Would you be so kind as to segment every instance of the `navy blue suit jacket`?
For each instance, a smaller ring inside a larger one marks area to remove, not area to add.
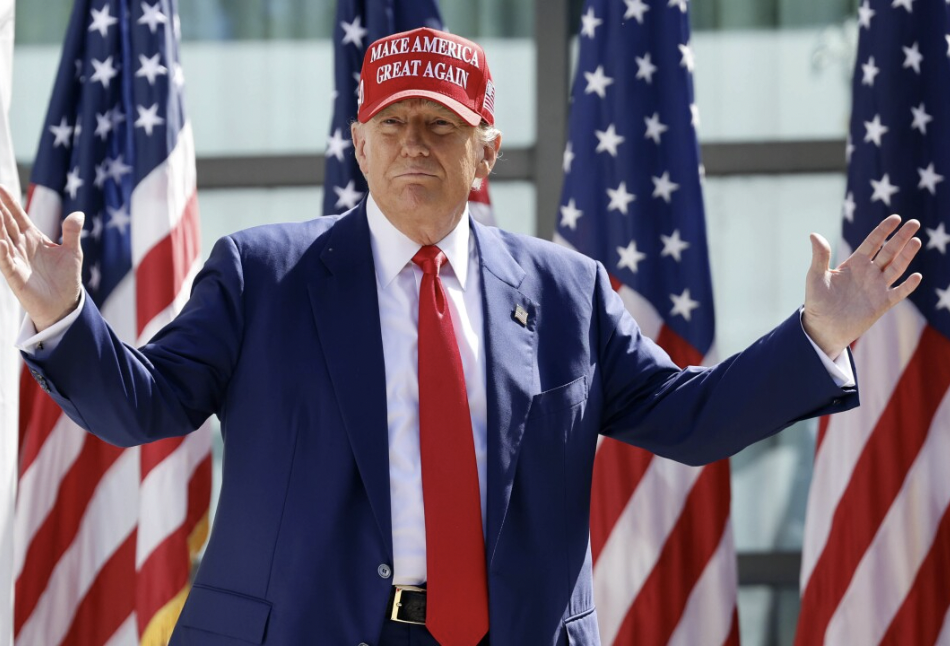
[[[80,317],[48,359],[30,364],[49,384],[58,403],[76,422],[114,444],[133,445],[189,432],[214,413],[221,419],[225,447],[222,491],[207,551],[172,639],[172,645],[224,646],[375,643],[382,627],[392,581],[380,575],[393,563],[384,367],[373,262],[364,205],[341,217],[252,229],[221,239],[216,245],[182,314],[139,351],[119,343],[88,298]],[[664,352],[642,335],[613,290],[602,265],[547,242],[471,223],[480,259],[487,365],[488,421],[487,557],[492,646],[598,645],[588,540],[591,473],[598,433],[695,465],[720,459],[803,418],[856,406],[857,392],[836,387],[805,337],[797,313],[743,352],[712,368],[676,369]],[[529,313],[526,327],[512,317],[518,304]]]

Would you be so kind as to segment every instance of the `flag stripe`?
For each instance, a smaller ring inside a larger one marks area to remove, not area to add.
[[[615,643],[628,610],[645,584],[660,558],[666,538],[676,525],[693,485],[701,470],[667,460],[654,459],[607,540],[599,560],[594,568],[594,586],[603,641],[607,644]],[[655,504],[662,499],[663,505]]]
[[[835,512],[829,537],[802,597],[802,614],[809,617],[809,622],[799,625],[796,643],[803,646],[820,643],[830,620],[851,581],[850,576],[867,549],[891,504],[899,492],[904,478],[925,440],[938,403],[950,385],[950,363],[945,358],[950,350],[950,341],[928,326],[921,336],[920,343],[856,465],[847,487]],[[886,429],[901,428],[901,444],[893,448]],[[875,492],[874,499],[867,500],[866,491]],[[887,460],[877,460],[878,455],[890,456]],[[837,528],[849,528],[846,532]]]
[[[19,422],[20,428],[20,473],[26,472],[31,467],[62,415],[62,411],[50,397],[43,392],[39,385],[30,375],[28,370],[21,371],[20,390],[21,413]]]
[[[694,587],[720,544],[728,517],[728,498],[724,502],[718,494],[723,486],[728,486],[729,475],[728,464],[721,462],[703,468],[690,491],[682,511],[674,527],[667,536],[658,561],[632,604],[614,641],[623,644],[667,644],[676,629]],[[713,615],[727,624],[734,605],[729,601]],[[716,524],[712,527],[701,527],[710,517]]]
[[[101,476],[109,470],[122,453],[121,449],[107,444],[93,437],[82,437],[82,449],[69,470],[60,480],[55,504],[39,529],[32,537],[28,547],[22,573],[16,581],[16,600],[15,630],[19,630],[38,602],[59,559],[66,553],[79,530],[83,517],[94,495]],[[75,435],[85,434],[81,429],[73,428],[71,433]]]
[[[940,524],[927,557],[918,569],[916,578],[911,589],[880,643],[885,646],[904,646],[909,643],[918,644],[945,644],[948,640],[938,641],[939,633],[950,608],[950,586],[947,575],[950,570],[950,507],[946,507],[944,511]]]
[[[946,509],[950,501],[950,470],[946,469],[946,456],[950,455],[950,433],[943,433],[938,430],[950,428],[950,394],[944,398],[933,419],[925,441],[903,483],[900,492],[891,505],[872,542],[854,572],[847,592],[841,601],[826,631],[826,642],[840,643],[844,640],[860,643],[878,643],[911,588],[915,574],[931,549],[940,521],[940,516],[931,510]],[[874,607],[875,613],[859,622],[853,622],[853,617],[863,614],[868,607]],[[946,365],[950,365],[950,352],[940,359]],[[874,581],[889,581],[883,590]],[[900,563],[895,562],[894,554],[901,555]],[[914,532],[906,531],[913,526]]]
[[[595,461],[591,500],[591,547],[593,562],[595,566],[606,543],[649,467],[653,458],[652,453],[606,438],[598,446],[595,456]]]
[[[130,497],[136,494],[138,482],[138,457],[136,448],[124,451],[109,471],[104,474],[84,515],[78,533],[65,554],[58,560],[45,590],[35,608],[24,624],[15,628],[15,638],[24,644],[60,644],[68,631],[79,603],[94,583],[99,571],[134,530],[137,517],[136,507]]]
[[[833,512],[838,506],[870,436],[877,425],[895,387],[916,350],[925,322],[918,310],[908,303],[904,302],[894,307],[869,330],[854,350],[855,366],[864,366],[880,357],[889,368],[862,373],[860,379],[861,407],[822,420],[828,427],[825,440],[818,449],[810,489],[807,512],[808,529],[804,538],[801,584],[802,590],[807,587],[818,557],[822,552],[832,528]]]
[[[129,568],[135,557],[135,532],[133,531],[111,556],[96,576],[95,582],[85,594],[77,607],[75,616],[62,643],[72,646],[95,646],[105,643],[124,623],[133,612],[135,599],[134,583],[127,575]]]

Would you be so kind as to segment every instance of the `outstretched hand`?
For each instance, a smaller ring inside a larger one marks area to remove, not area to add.
[[[4,186],[0,187],[0,270],[25,311],[29,315],[38,331],[45,329],[66,316],[79,302],[81,291],[82,251],[80,241],[84,218],[81,212],[74,212],[65,219],[62,226],[63,244],[56,244],[34,226],[13,195]]]
[[[831,250],[827,241],[819,234],[811,234],[813,256],[811,266],[807,274],[803,322],[806,331],[815,343],[831,358],[835,358],[849,345],[866,331],[889,309],[912,293],[920,285],[922,274],[914,273],[895,288],[894,284],[906,270],[921,247],[920,239],[913,237],[921,225],[917,220],[910,220],[898,229],[901,219],[898,215],[891,215],[879,224],[847,259],[834,269],[830,269]]]

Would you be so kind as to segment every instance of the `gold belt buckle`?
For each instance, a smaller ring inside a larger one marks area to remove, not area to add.
[[[390,619],[397,622],[419,625],[425,625],[424,622],[413,621],[399,618],[398,615],[399,609],[402,604],[401,600],[403,591],[416,592],[424,592],[427,590],[421,587],[406,585],[404,586],[394,586],[395,590]]]

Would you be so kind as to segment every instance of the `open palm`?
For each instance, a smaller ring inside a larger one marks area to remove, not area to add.
[[[918,220],[910,220],[898,229],[902,218],[892,214],[879,224],[847,259],[834,269],[829,268],[831,250],[826,240],[816,233],[811,236],[813,251],[812,264],[807,274],[803,323],[807,332],[820,348],[834,358],[868,329],[889,309],[912,293],[922,281],[920,273],[914,273],[898,286],[893,285],[906,270],[921,247],[921,241],[913,236],[920,227]]]
[[[68,314],[78,303],[81,291],[82,253],[80,239],[84,216],[78,212],[70,214],[62,224],[63,244],[56,244],[34,226],[13,195],[4,187],[0,186],[0,215],[2,219],[0,230],[0,270],[23,308],[33,321],[38,331],[45,329]]]

